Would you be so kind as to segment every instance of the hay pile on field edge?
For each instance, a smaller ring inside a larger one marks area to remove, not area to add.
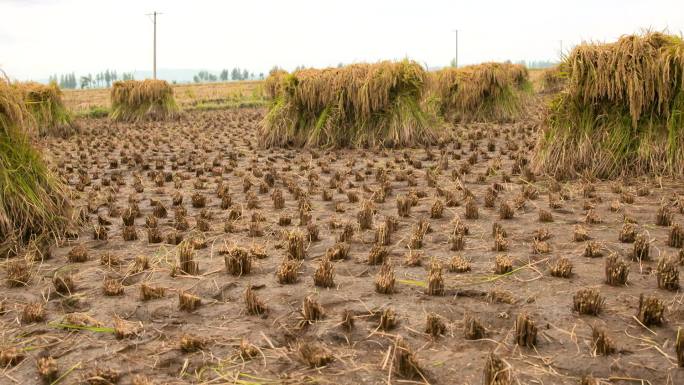
[[[564,91],[553,100],[540,137],[534,163],[539,170],[560,178],[571,178],[582,175],[610,178],[622,175],[639,175],[643,174],[679,176],[684,175],[684,42],[681,37],[650,32],[645,34],[623,36],[617,42],[606,44],[585,43],[576,47],[562,63],[568,74],[568,82]]]
[[[558,65],[542,70],[541,81],[541,92],[546,94],[550,94],[557,93],[563,90],[567,82],[567,72],[563,70],[561,65]]]
[[[373,64],[354,64],[339,68],[297,70],[292,75],[278,71],[270,75],[266,82],[266,90],[273,99],[268,113],[264,119],[259,134],[260,144],[265,147],[278,146],[370,147],[383,146],[390,147],[435,143],[441,132],[442,126],[434,111],[421,102],[426,74],[422,67],[414,62],[405,60],[398,62],[385,61]]]
[[[431,92],[437,100],[440,107],[440,112],[448,121],[457,122],[469,122],[473,121],[486,122],[492,121],[497,122],[515,121],[524,113],[527,94],[531,94],[531,86],[527,69],[521,65],[506,63],[483,63],[459,68],[450,67],[442,69],[431,74]]]
[[[29,137],[35,130],[35,123],[23,101],[21,91],[14,87],[6,79],[0,79],[0,255],[8,255],[20,245],[35,237],[60,237],[70,223],[69,216],[70,206],[62,185],[50,172],[36,149],[31,145]]]
[[[14,85],[22,93],[24,101],[35,122],[40,136],[55,136],[64,138],[73,134],[75,130],[70,113],[65,106],[62,99],[62,92],[58,86],[54,82],[48,85],[32,82],[14,83]]]
[[[132,80],[118,81],[113,84],[111,92],[111,105],[112,111],[110,117],[115,121],[128,121],[135,122],[145,120],[161,120],[179,117],[179,109],[174,98],[173,89],[165,80],[152,80],[148,79],[143,81]]]

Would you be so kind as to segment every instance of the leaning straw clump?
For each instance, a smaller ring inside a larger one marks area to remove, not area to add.
[[[32,82],[26,82],[24,83],[15,83],[14,86],[22,93],[23,99],[30,114],[36,122],[37,132],[40,136],[50,136],[67,137],[74,133],[74,128],[71,115],[65,106],[62,99],[62,92],[58,86],[54,82],[48,85]]]
[[[511,385],[514,381],[511,366],[492,351],[487,356],[483,370],[483,385]]]
[[[440,113],[449,121],[456,122],[483,121],[491,121],[500,122],[513,121],[520,117],[524,111],[524,105],[525,97],[531,89],[527,70],[524,66],[505,63],[484,63],[460,68],[446,68],[434,73],[431,79],[431,89],[439,104]]]
[[[373,64],[354,64],[339,68],[297,70],[291,74],[275,71],[266,81],[267,92],[272,96],[271,108],[263,121],[259,133],[260,144],[265,147],[294,146],[351,147],[407,146],[435,143],[441,131],[437,116],[421,102],[427,74],[419,64],[405,60],[398,62],[385,61]]]
[[[551,104],[539,142],[534,162],[540,170],[559,178],[593,175],[602,178],[610,178],[622,175],[665,175],[680,176],[684,174],[684,138],[681,134],[684,123],[684,41],[681,37],[654,32],[644,34],[624,36],[614,43],[604,44],[585,43],[578,46],[567,56],[562,64],[567,73],[568,82],[563,92],[558,95]]]
[[[134,80],[118,81],[113,84],[111,92],[111,97],[112,111],[110,116],[113,121],[121,121],[163,120],[169,118],[178,118],[179,110],[174,98],[173,89],[166,81],[160,80],[148,80],[139,81]]]
[[[69,223],[70,204],[62,184],[48,169],[37,150],[30,144],[29,135],[36,132],[35,120],[30,114],[22,100],[22,94],[6,80],[0,78],[0,187],[0,250],[0,255],[6,255],[11,250],[33,237],[44,237],[55,238],[63,235]]]

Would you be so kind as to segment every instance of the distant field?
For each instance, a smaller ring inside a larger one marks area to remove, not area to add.
[[[257,105],[264,104],[263,81],[240,81],[238,82],[208,83],[173,85],[176,100],[180,107],[184,109],[194,108],[207,109],[238,106],[243,105]],[[64,90],[64,100],[67,107],[72,111],[78,114],[82,114],[95,109],[110,109],[110,88],[100,88],[98,89],[70,90]],[[543,70],[537,69],[529,69],[530,79],[536,91],[540,89],[540,83]]]
[[[541,86],[542,76],[543,74],[545,69],[540,69],[536,68],[534,69],[528,69],[530,82],[532,83],[535,90],[539,92],[541,90],[542,84]]]
[[[173,86],[177,103],[182,108],[189,108],[196,107],[205,108],[242,103],[249,103],[256,104],[264,102],[262,81],[240,81],[240,82],[185,84]],[[74,112],[81,113],[97,108],[109,109],[110,105],[110,88],[100,89],[64,90],[64,101],[68,108]]]

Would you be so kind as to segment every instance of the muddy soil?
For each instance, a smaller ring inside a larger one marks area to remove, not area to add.
[[[678,329],[684,322],[684,295],[674,287],[659,289],[659,259],[666,258],[678,270],[683,260],[681,248],[669,246],[674,224],[683,222],[684,185],[664,179],[556,182],[532,173],[527,164],[536,140],[536,123],[458,125],[454,130],[456,140],[428,148],[389,150],[338,150],[258,149],[256,131],[265,111],[248,109],[189,113],[181,122],[114,124],[104,120],[83,121],[84,133],[68,139],[46,139],[41,145],[54,167],[67,179],[86,225],[78,235],[51,248],[50,256],[31,265],[32,277],[27,286],[3,288],[1,384],[38,384],[48,356],[53,358],[59,383],[122,384],[304,384],[483,384],[487,360],[492,357],[503,371],[498,374],[520,384],[578,384],[586,375],[615,384],[684,384],[684,369],[678,367],[674,345]],[[597,315],[579,314],[572,304],[577,291],[596,288],[604,303]],[[646,325],[638,310],[642,293],[664,308],[664,319]],[[634,256],[635,243],[619,241],[626,221],[650,253]],[[566,278],[550,274],[561,258],[573,268]],[[606,275],[607,260],[624,274],[609,286]],[[44,309],[44,318],[30,319],[31,306]],[[593,330],[610,341],[596,346]],[[346,257],[332,251],[347,248]]]

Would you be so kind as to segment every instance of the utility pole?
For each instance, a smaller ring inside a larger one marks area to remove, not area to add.
[[[454,30],[455,34],[455,52],[454,65],[457,69],[458,65],[458,30],[456,29]]]
[[[157,23],[157,15],[161,15],[163,13],[156,12],[156,11],[151,14],[147,14],[147,16],[153,16],[152,20],[153,24],[153,79],[157,79],[157,68],[156,61],[157,55],[156,56],[156,51],[157,29],[156,27]]]

